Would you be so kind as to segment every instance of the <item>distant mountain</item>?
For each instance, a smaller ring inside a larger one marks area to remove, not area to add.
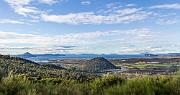
[[[145,57],[157,57],[159,55],[153,54],[144,54]]]
[[[19,55],[14,55],[17,57],[26,58],[24,59],[32,60],[37,62],[49,60],[52,60],[64,58],[87,58],[89,59],[97,57],[112,58],[142,58],[146,57],[142,54],[131,54],[127,55],[129,54],[124,55],[114,54],[31,54],[27,52],[27,53]]]
[[[85,64],[84,65],[83,70],[89,72],[100,72],[111,69],[116,69],[116,65],[115,67],[111,62],[106,59],[102,57],[97,57],[95,58],[94,58],[90,60]]]
[[[25,53],[20,55],[17,55],[17,57],[26,58],[36,57],[36,56],[28,52]]]
[[[146,57],[155,57],[160,56],[158,54],[154,54],[147,52],[143,53],[140,54],[142,54]]]
[[[32,54],[28,52],[20,55],[14,55],[17,57],[26,58],[24,59],[32,60],[36,62],[46,61],[48,60],[52,60],[67,58],[85,58],[89,59],[99,57],[103,57],[108,59],[110,58],[117,59],[115,58],[122,59],[137,58],[148,58],[152,57],[155,58],[153,57],[169,56],[180,56],[180,53],[176,53],[162,54],[153,54],[146,52],[148,53],[136,54]]]
[[[168,53],[169,56],[180,56],[180,53]]]

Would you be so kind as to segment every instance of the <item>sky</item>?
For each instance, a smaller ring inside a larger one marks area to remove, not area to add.
[[[131,54],[136,54],[148,52],[153,53],[180,53],[180,0],[0,0],[0,54],[21,54],[25,52],[30,52],[36,54],[46,54],[51,53],[55,54],[59,53],[68,54]]]

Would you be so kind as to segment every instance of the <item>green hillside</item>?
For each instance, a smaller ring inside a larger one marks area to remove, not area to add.
[[[0,69],[2,73],[2,77],[7,77],[9,73],[15,74],[16,75],[23,74],[27,76],[32,79],[50,78],[60,78],[73,79],[77,79],[79,81],[83,81],[87,79],[90,80],[97,76],[95,75],[90,73],[78,72],[73,71],[65,69],[58,65],[50,64],[45,64],[41,65],[32,61],[16,57],[12,57],[8,55],[0,55]]]
[[[59,75],[63,70],[63,68],[58,66],[48,65],[40,65],[36,63],[35,62],[20,58],[16,57],[12,57],[8,55],[0,55],[0,64],[1,70],[3,73],[3,75],[4,77],[8,75],[8,73],[13,72],[11,73],[18,74],[25,74],[32,77],[48,77],[52,75],[53,74],[55,76],[59,76]]]

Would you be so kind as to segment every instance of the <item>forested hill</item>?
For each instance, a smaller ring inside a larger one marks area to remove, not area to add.
[[[59,78],[76,79],[80,80],[83,79],[90,79],[95,76],[94,75],[90,75],[87,73],[84,74],[83,72],[73,72],[61,67],[60,65],[47,64],[41,65],[32,61],[16,57],[12,57],[8,55],[0,55],[0,72],[3,74],[0,74],[1,75],[3,75],[0,77],[6,77],[11,73],[15,75],[20,74],[24,74],[30,78],[37,78],[35,79],[44,78]]]
[[[0,53],[0,61],[1,63],[6,62],[7,63],[8,62],[13,64],[14,62],[14,64],[18,62],[19,63],[27,63],[36,65],[40,65],[32,61],[21,58],[17,57],[12,57],[9,55],[1,55]]]
[[[16,57],[12,57],[8,55],[0,55],[0,68],[3,74],[1,74],[5,77],[11,72],[15,74],[25,74],[32,77],[40,77],[38,76],[44,77],[48,77],[52,75],[55,76],[59,76],[60,72],[64,69],[63,68],[59,66],[39,65],[39,64],[32,61]]]

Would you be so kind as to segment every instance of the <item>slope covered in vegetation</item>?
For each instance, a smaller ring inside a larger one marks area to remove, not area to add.
[[[0,66],[2,73],[3,71],[3,76],[6,77],[8,73],[13,72],[11,73],[18,74],[24,74],[28,75],[32,77],[49,77],[53,75],[56,76],[61,76],[58,74],[62,74],[61,73],[64,69],[62,67],[53,65],[39,65],[39,64],[32,61],[16,57],[12,57],[8,55],[0,55]]]
[[[10,74],[9,76],[0,80],[0,95],[179,95],[180,93],[180,78],[160,76],[156,77],[136,78],[135,78],[128,80],[124,79],[124,78],[111,75],[101,77],[90,81],[78,82],[79,81],[73,79],[57,78],[48,78],[37,80],[29,80],[26,76],[22,75],[12,75]]]
[[[67,70],[58,65],[49,64],[45,64],[41,65],[36,63],[35,62],[20,58],[16,57],[12,57],[8,55],[0,55],[0,69],[2,73],[2,77],[7,77],[9,73],[18,74],[24,74],[30,78],[36,79],[47,78],[60,78],[75,79],[79,79],[79,81],[83,81],[87,79],[91,79],[97,76],[87,73],[80,72],[76,72],[69,70]]]

